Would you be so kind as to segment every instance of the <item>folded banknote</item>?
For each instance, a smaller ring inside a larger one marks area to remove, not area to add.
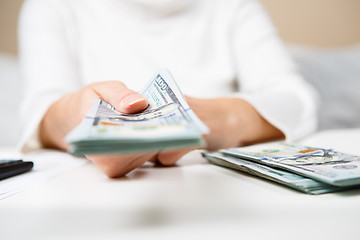
[[[103,100],[96,99],[89,113],[77,127],[66,136],[66,140],[70,145],[70,152],[76,155],[121,153],[138,152],[169,149],[175,149],[199,146],[204,146],[202,135],[208,132],[207,126],[199,119],[188,105],[184,96],[169,72],[165,69],[160,71],[148,82],[140,93],[147,98],[149,105],[147,109],[140,113],[134,114],[124,114],[119,112],[112,106]]]

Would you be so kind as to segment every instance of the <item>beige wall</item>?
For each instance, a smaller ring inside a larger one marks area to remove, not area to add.
[[[16,54],[17,48],[17,43],[16,39],[17,33],[17,19],[20,6],[21,6],[22,0],[0,0],[0,52],[4,52],[14,54]]]
[[[338,46],[360,43],[360,0],[260,0],[268,10],[282,37],[286,42],[325,47]],[[17,17],[22,0],[0,0],[0,52],[5,52],[15,54],[17,50],[16,33]]]
[[[326,47],[346,45],[360,43],[360,0],[260,0],[268,10],[283,39],[287,42]]]

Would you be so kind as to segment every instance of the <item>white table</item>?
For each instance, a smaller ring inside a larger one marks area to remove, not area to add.
[[[200,156],[199,152],[192,152],[184,157],[177,167],[163,168],[144,167],[134,171],[126,177],[115,179],[109,179],[101,172],[89,163],[52,179],[32,186],[21,192],[0,201],[0,239],[7,239],[220,239],[360,239],[360,189],[317,196],[307,195],[271,182],[209,164]],[[305,144],[322,147],[333,147],[338,150],[360,155],[360,129],[321,132],[301,141]],[[60,153],[51,152],[39,154],[38,158],[51,158]]]

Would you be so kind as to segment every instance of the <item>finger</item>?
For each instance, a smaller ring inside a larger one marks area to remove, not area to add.
[[[158,153],[155,154],[147,161],[152,163],[156,163],[159,161],[157,159],[158,155],[157,157]]]
[[[127,88],[122,82],[118,81],[110,81],[106,82],[95,83],[90,85],[91,89],[102,99],[109,103],[116,108],[120,112],[128,114],[135,113],[139,112],[143,110],[148,106],[148,102],[146,98],[137,92]]]
[[[155,155],[155,153],[146,153],[148,154],[130,155],[89,155],[85,156],[92,161],[97,167],[105,173],[108,177],[113,178],[123,176],[136,168],[141,166]]]
[[[167,166],[171,166],[175,164],[179,159],[189,152],[193,150],[194,149],[187,149],[185,150],[176,151],[170,152],[162,152],[158,153],[157,157],[157,161],[162,165]]]

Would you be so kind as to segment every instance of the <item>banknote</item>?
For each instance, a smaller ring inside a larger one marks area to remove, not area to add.
[[[96,99],[90,111],[83,121],[66,137],[66,141],[70,144],[70,152],[75,155],[94,154],[120,153],[182,148],[200,146],[204,145],[202,135],[208,132],[208,128],[195,114],[189,106],[183,94],[169,72],[163,69],[150,79],[140,93],[147,98],[149,104],[146,110],[137,114],[124,114],[117,111],[113,106],[101,99]]]
[[[216,165],[242,171],[268,180],[273,181],[294,189],[310,194],[321,194],[345,190],[349,187],[340,187],[334,186],[327,184],[308,178],[286,171],[274,168],[264,165],[224,154],[220,152],[211,152],[209,153],[203,153],[203,156],[210,162]]]
[[[273,143],[269,143],[261,144],[245,147],[234,148],[221,150],[222,153],[232,156],[256,162],[260,164],[285,170],[306,177],[331,185],[344,187],[358,185],[360,184],[360,157],[340,152],[330,149],[309,147],[291,143],[283,142],[277,142]]]

